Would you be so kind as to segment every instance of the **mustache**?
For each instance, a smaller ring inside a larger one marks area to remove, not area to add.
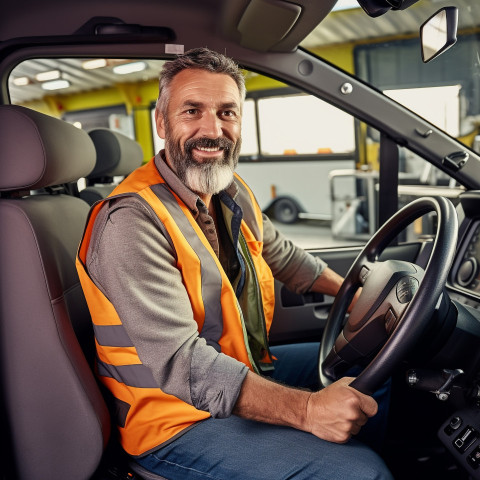
[[[195,148],[201,147],[206,148],[220,148],[224,150],[229,151],[233,148],[233,142],[227,138],[223,137],[220,137],[213,139],[205,137],[199,138],[193,138],[186,141],[184,145],[185,152],[191,152]]]

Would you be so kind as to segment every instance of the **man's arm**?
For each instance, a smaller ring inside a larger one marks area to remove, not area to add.
[[[277,230],[270,220],[264,214],[263,219],[263,257],[269,266],[275,278],[283,283],[292,291],[299,294],[304,293],[310,289],[317,278],[328,268],[326,263],[322,261],[319,257],[315,257],[296,245]]]
[[[264,378],[249,371],[242,385],[241,391],[234,408],[233,413],[241,417],[267,423],[288,426],[311,433],[318,437],[332,442],[341,443],[347,442],[351,436],[357,434],[368,419],[377,413],[377,403],[372,397],[362,394],[348,385],[354,378],[345,377],[317,392],[311,392],[287,387]]]
[[[316,292],[323,293],[332,296],[336,296],[343,282],[344,278],[340,275],[328,267],[326,267],[321,274],[314,282],[310,290]],[[347,311],[350,312],[358,298],[361,293],[361,289],[358,289]]]
[[[321,293],[332,296],[336,296],[343,282],[343,277],[330,268],[321,259],[310,254],[294,244],[275,228],[269,219],[264,214],[264,245],[263,256],[272,270],[274,277],[283,283],[292,291],[300,294],[310,291]],[[359,295],[360,289],[356,294],[349,308],[350,311]]]
[[[336,296],[343,282],[343,277],[328,267],[326,267],[313,283],[310,289],[311,291],[323,293],[332,296]]]

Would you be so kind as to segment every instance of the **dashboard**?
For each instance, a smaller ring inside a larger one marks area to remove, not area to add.
[[[478,336],[480,331],[480,191],[469,191],[461,195],[457,210],[459,217],[459,241],[456,258],[453,264],[449,278],[447,288],[450,299],[455,303],[459,312],[457,323],[457,328],[463,329],[473,336]],[[480,479],[480,428],[479,387],[477,386],[477,393],[472,396],[477,398],[471,404],[459,409],[449,416],[440,427],[438,431],[438,437],[447,449],[464,469],[470,474],[470,478]],[[470,351],[466,365],[474,370],[478,360],[478,342],[472,342],[469,346],[460,342],[465,349]],[[474,372],[474,377],[478,377],[478,373]]]
[[[456,278],[458,285],[475,294],[480,296],[480,272],[479,268],[480,262],[480,222],[477,220],[471,227],[468,240],[466,243],[460,264],[457,271]]]
[[[459,301],[464,305],[480,310],[480,191],[470,191],[460,195],[460,203],[457,207],[460,222],[459,243],[456,258],[453,264],[449,282],[450,295],[452,299]]]

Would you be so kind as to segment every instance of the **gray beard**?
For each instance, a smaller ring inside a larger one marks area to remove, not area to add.
[[[180,178],[188,188],[197,193],[209,195],[216,194],[228,187],[232,183],[235,166],[228,164],[202,164],[200,165],[191,166],[186,168],[184,178]]]
[[[218,193],[226,188],[232,183],[235,169],[238,163],[241,142],[240,138],[235,145],[229,140],[225,138],[215,139],[191,139],[186,141],[184,147],[185,153],[182,152],[178,142],[176,142],[168,132],[166,136],[166,149],[172,165],[181,181],[191,190],[199,194],[208,195],[213,195]],[[220,146],[224,148],[222,160],[202,163],[197,162],[192,155],[192,151],[194,147],[198,145],[208,147]]]

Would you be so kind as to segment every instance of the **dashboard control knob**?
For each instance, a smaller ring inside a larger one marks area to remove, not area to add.
[[[462,424],[462,420],[460,417],[456,416],[454,416],[450,421],[449,425],[453,430],[457,430]]]
[[[444,429],[444,433],[449,436],[453,434],[455,431],[459,429],[463,422],[461,418],[458,416],[453,416],[450,420],[450,421],[446,426]]]
[[[464,260],[460,266],[457,275],[457,280],[459,284],[464,287],[468,286],[475,278],[477,274],[478,266],[477,260],[473,257],[469,257]]]

